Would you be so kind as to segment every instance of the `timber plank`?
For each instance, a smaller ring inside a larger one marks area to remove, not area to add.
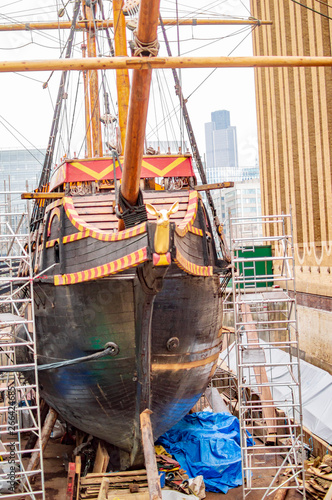
[[[125,493],[120,490],[116,490],[109,492],[107,499],[109,500],[117,500],[115,499],[119,498],[122,500],[149,500],[150,496],[148,491],[144,492],[134,493],[130,493],[129,489],[127,493]]]
[[[74,205],[75,209],[86,208],[92,208],[97,206],[100,207],[109,207],[114,205],[115,200],[113,199],[102,201],[95,198],[94,198],[89,202],[84,202],[76,200],[73,200]]]
[[[189,195],[189,191],[175,191],[171,192],[163,191],[162,193],[159,191],[144,191],[143,194],[143,198],[151,200],[152,199],[167,200],[167,203],[172,202],[174,202],[172,200],[176,201],[180,198],[187,198],[188,200]]]
[[[80,483],[81,477],[81,456],[77,455],[75,459],[75,475],[77,476],[76,491],[76,500],[79,500]],[[84,435],[82,432],[77,430],[77,435]]]
[[[144,475],[134,476],[136,475],[130,476],[112,476],[108,474],[104,474],[94,477],[85,477],[81,479],[81,484],[86,485],[100,484],[100,479],[104,477],[108,477],[110,482],[110,483],[114,484],[119,483],[124,484],[128,484],[132,482],[146,481],[146,474]]]
[[[103,442],[99,441],[94,466],[93,472],[97,472],[95,473],[102,472],[102,473],[106,472],[109,460],[109,455],[105,446]]]
[[[108,496],[109,480],[108,478],[104,477],[103,476],[102,481],[100,486],[100,490],[98,496],[98,500],[107,500]]]
[[[85,214],[89,215],[96,214],[113,214],[113,205],[103,206],[102,206],[97,205],[97,206],[86,207],[86,206],[77,208],[77,212],[81,215],[85,215]]]
[[[146,470],[144,469],[139,469],[141,470],[124,471],[103,473],[88,473],[85,478],[98,477],[104,476],[111,477],[119,477],[119,476],[123,477],[136,475],[134,476],[146,476]]]
[[[160,191],[143,191],[143,198],[151,200],[154,199],[157,201],[160,200],[164,200],[163,202],[169,203],[173,203],[181,198],[188,199],[189,195],[189,191],[184,191],[168,192],[166,191],[162,192],[162,196],[160,195]],[[94,203],[94,204],[102,202],[109,202],[115,200],[115,196],[114,192],[112,193],[106,193],[94,195],[72,197],[74,204]]]

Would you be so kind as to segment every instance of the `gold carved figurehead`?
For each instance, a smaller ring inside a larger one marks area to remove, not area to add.
[[[159,254],[165,254],[169,249],[169,226],[170,228],[169,219],[170,215],[176,213],[179,208],[179,203],[175,202],[169,210],[164,209],[158,210],[152,205],[148,203],[146,205],[146,209],[149,214],[155,216],[157,219],[157,225],[154,240],[155,253]]]

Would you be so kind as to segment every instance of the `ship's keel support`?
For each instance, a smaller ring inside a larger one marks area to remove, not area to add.
[[[151,421],[150,416],[152,412],[146,408],[140,415],[140,420],[142,440],[144,455],[146,472],[147,472],[149,495],[150,500],[161,500],[162,496],[161,487],[158,472],[155,452],[154,447],[154,442]]]
[[[135,317],[136,325],[137,366],[137,377],[138,387],[136,397],[136,411],[134,429],[134,442],[130,457],[130,465],[139,465],[143,463],[142,444],[142,437],[140,419],[141,414],[146,410],[150,412],[151,400],[151,332],[152,318],[155,298],[158,292],[162,290],[163,279],[167,271],[168,267],[154,268],[151,263],[147,263],[137,270],[137,282],[135,288],[136,318]]]

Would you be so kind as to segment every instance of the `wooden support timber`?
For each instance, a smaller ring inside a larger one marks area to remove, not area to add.
[[[121,57],[107,58],[91,57],[83,59],[63,59],[20,61],[4,61],[0,62],[0,72],[60,71],[68,70],[75,71],[80,71],[96,69],[132,69],[145,70],[161,68],[165,69],[172,68],[233,68],[240,67],[244,68],[255,67],[321,67],[332,67],[332,57],[316,56],[318,57],[304,56],[259,56],[237,57],[192,57],[180,56],[178,57]]]
[[[162,495],[159,476],[157,467],[153,436],[152,432],[152,428],[150,416],[152,412],[146,408],[140,415],[140,420],[143,446],[146,469],[149,489],[149,496],[150,500],[162,500]]]
[[[38,440],[37,444],[37,448],[42,448],[43,452],[47,444],[55,423],[57,418],[58,414],[54,409],[50,408],[49,412],[47,416],[42,430],[41,439],[41,444]],[[36,450],[32,455],[26,470],[31,471],[35,470],[38,466],[40,459],[40,452]]]
[[[262,409],[262,413],[265,420],[268,431],[268,435],[267,439],[270,443],[272,441],[274,442],[276,438],[276,413],[273,401],[272,394],[269,383],[265,366],[258,365],[253,368],[257,383],[259,387]],[[249,305],[242,302],[241,307],[243,325],[247,336],[247,342],[249,346],[251,342],[255,345],[250,349],[263,349],[256,346],[259,340],[256,328]]]

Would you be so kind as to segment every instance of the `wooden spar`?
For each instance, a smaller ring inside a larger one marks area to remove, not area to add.
[[[118,104],[119,124],[121,132],[121,138],[122,150],[124,152],[126,131],[129,100],[129,93],[130,89],[128,69],[120,69],[116,71]],[[127,56],[126,24],[125,18],[122,10],[123,0],[113,0],[113,9],[116,28],[114,34],[115,56]]]
[[[83,70],[84,99],[85,103],[85,119],[86,141],[87,153],[89,158],[93,157],[92,156],[92,142],[90,122],[90,115],[91,117],[90,108],[89,88],[88,85],[88,72]],[[82,46],[82,55],[84,59],[86,56],[86,51],[87,47],[86,46],[85,35],[83,34],[84,38],[84,42]]]
[[[194,190],[195,189],[197,191],[205,191],[217,189],[221,189],[234,187],[234,182],[228,181],[226,182],[216,183],[210,184],[206,184],[195,186]]]
[[[121,189],[122,196],[132,205],[136,204],[139,192],[140,173],[144,148],[144,143],[150,88],[152,73],[152,68],[148,66],[142,70],[134,70],[133,74],[126,134],[126,140],[124,154],[124,160]],[[137,32],[137,39],[143,44],[150,44],[156,42],[160,0],[142,0],[140,4]],[[154,59],[151,56],[150,61]]]
[[[272,21],[265,20],[249,19],[209,19],[189,18],[187,19],[179,19],[178,24],[187,26],[206,25],[210,26],[213,25],[262,25],[273,25]],[[47,30],[70,29],[71,25],[71,21],[56,21],[54,22],[45,22],[23,23],[0,25],[0,31],[22,31],[43,30]],[[114,26],[113,19],[105,20],[96,20],[96,25],[97,29],[106,29]],[[87,21],[78,21],[75,26],[77,30],[88,29],[95,26],[93,24]],[[163,19],[164,25],[177,25],[177,19]]]
[[[288,56],[259,56],[237,57],[181,57],[157,57],[153,58],[145,57],[129,57],[101,58],[71,59],[40,60],[24,61],[4,61],[0,62],[0,72],[59,71],[69,70],[76,71],[81,71],[95,69],[138,69],[142,71],[147,69],[160,68],[164,69],[173,68],[228,68],[273,67],[332,67],[332,57]]]
[[[35,192],[34,192],[27,192],[21,194],[21,199],[59,199],[64,197],[65,193],[62,192],[58,193]]]
[[[89,71],[88,76],[89,96],[91,117],[90,115],[90,125],[92,137],[92,155],[96,157],[103,157],[101,126],[100,117],[99,97],[98,74],[96,69],[94,69]],[[88,7],[86,0],[84,0],[84,11],[87,19],[91,22],[89,30],[87,32],[87,50],[88,58],[96,58],[96,53],[95,29],[92,22],[93,20],[93,13],[91,7]]]

